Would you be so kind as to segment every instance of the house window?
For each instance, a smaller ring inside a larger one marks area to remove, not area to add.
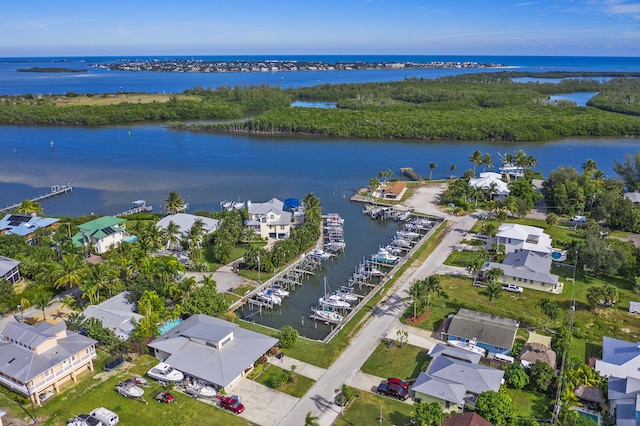
[[[508,244],[511,244],[511,238],[508,238],[507,241]]]
[[[518,282],[522,282],[522,278],[519,277],[518,280]]]
[[[270,215],[270,219],[273,220],[275,219],[275,217],[272,213],[272,215]]]
[[[285,226],[284,225],[280,225],[280,230],[285,230]]]
[[[265,217],[264,216],[261,220],[262,223],[266,223],[267,222],[267,218]]]

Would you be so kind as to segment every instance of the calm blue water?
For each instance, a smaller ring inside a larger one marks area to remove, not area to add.
[[[286,308],[263,316],[260,321],[276,328],[291,324],[298,327],[302,335],[319,338],[328,332],[319,325],[317,331],[308,319],[309,309],[320,293],[324,276],[333,290],[346,283],[356,264],[373,253],[394,234],[398,224],[375,222],[361,216],[362,205],[350,202],[349,197],[381,171],[391,169],[397,178],[400,167],[411,167],[424,176],[429,176],[429,162],[436,162],[433,179],[445,178],[454,164],[458,175],[473,166],[466,160],[474,150],[491,153],[497,164],[500,154],[522,149],[538,158],[539,170],[546,174],[560,165],[578,167],[588,159],[594,159],[606,175],[612,175],[613,159],[624,160],[624,155],[638,150],[640,140],[620,138],[571,138],[542,143],[465,142],[445,141],[351,140],[303,137],[238,136],[170,131],[158,123],[94,128],[78,127],[2,126],[0,130],[0,207],[48,192],[50,185],[71,183],[75,188],[72,194],[41,201],[46,215],[114,214],[129,209],[134,200],[144,199],[157,212],[170,191],[178,191],[189,204],[191,213],[201,209],[216,210],[223,199],[265,201],[271,198],[300,198],[310,191],[320,197],[325,212],[336,212],[345,218],[346,253],[338,261],[328,263],[316,277],[285,300]],[[0,94],[129,91],[176,92],[198,85],[207,86],[261,83],[299,86],[323,83],[401,80],[409,71],[318,72],[213,74],[173,73],[134,73],[93,70],[81,75],[18,73],[17,68],[52,65],[74,68],[91,63],[91,58],[81,63],[77,57],[71,63],[52,63],[50,58],[37,62],[0,60]],[[591,70],[640,70],[639,58],[452,58],[433,57],[420,60],[477,60],[527,68],[552,67]],[[426,78],[475,70],[418,70]],[[49,146],[55,140],[55,151]]]
[[[587,102],[593,97],[597,95],[597,92],[575,92],[577,93],[560,94],[550,95],[549,102],[553,102],[561,100],[567,100],[576,103],[577,106],[586,106]]]

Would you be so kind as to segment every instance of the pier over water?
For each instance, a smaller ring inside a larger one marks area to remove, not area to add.
[[[47,193],[37,197],[30,199],[31,202],[35,202],[59,195],[74,191],[70,183],[66,185],[55,185],[51,186],[51,190]],[[17,208],[21,205],[21,202],[6,207],[1,209],[0,208],[0,212],[4,212],[13,210]]]

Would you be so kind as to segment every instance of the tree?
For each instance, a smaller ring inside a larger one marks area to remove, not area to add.
[[[289,348],[293,346],[296,342],[298,338],[299,334],[297,330],[295,330],[292,326],[288,325],[282,328],[278,335],[279,343],[279,348]]]
[[[180,239],[180,227],[172,221],[170,221],[165,230],[166,238],[166,250],[173,249],[177,246]]]
[[[312,221],[321,219],[321,211],[322,207],[319,198],[312,193],[307,193],[304,197],[302,203],[305,208],[305,220],[310,220]]]
[[[594,308],[601,307],[610,307],[615,305],[619,300],[619,293],[618,288],[610,284],[607,284],[601,287],[590,287],[587,291],[586,297],[590,304],[594,305]]]
[[[441,294],[444,292],[442,287],[440,283],[440,278],[436,275],[432,275],[427,277],[423,280],[424,292],[426,296],[426,312],[429,313],[430,303],[430,299],[432,294]]]
[[[490,169],[493,169],[494,165],[493,164],[493,159],[490,153],[485,153],[483,157],[482,163],[485,167],[484,168],[485,171],[488,167]]]
[[[626,154],[624,163],[621,163],[616,160],[614,160],[615,165],[614,170],[623,180],[628,191],[635,191],[640,189],[640,152],[636,152],[633,156]]]
[[[184,313],[189,314],[204,314],[212,316],[215,316],[225,311],[228,307],[223,295],[218,293],[215,282],[212,284],[205,284],[186,296],[183,300],[182,307]]]
[[[473,175],[475,178],[476,174],[476,167],[481,164],[483,163],[484,158],[482,154],[479,150],[475,150],[471,155],[468,160],[473,164]]]
[[[373,194],[380,185],[380,181],[375,177],[369,178],[368,185],[370,193],[371,194]]]
[[[510,423],[510,418],[514,417],[517,413],[516,407],[513,401],[505,392],[486,391],[481,393],[478,397],[475,404],[477,413],[493,425],[500,426],[505,426]]]
[[[420,426],[440,426],[444,420],[444,414],[442,408],[439,404],[435,402],[431,403],[422,402],[415,405],[415,413],[414,420],[413,424]]]
[[[63,256],[62,260],[59,264],[57,271],[53,273],[55,278],[54,285],[57,288],[66,286],[70,288],[79,286],[84,274],[86,271],[86,267],[80,259],[78,255],[74,254],[73,255]]]
[[[429,167],[430,172],[429,179],[431,182],[432,178],[432,174],[433,170],[437,167],[437,164],[434,162],[430,162]]]
[[[173,191],[169,193],[169,197],[164,200],[165,204],[164,207],[165,211],[171,214],[175,214],[180,211],[184,208],[185,204],[182,198],[178,192],[173,192]]]
[[[546,331],[549,322],[554,321],[560,316],[560,310],[556,302],[552,301],[547,298],[541,298],[536,305],[547,319],[543,325],[543,331]]]
[[[42,311],[43,315],[43,320],[47,321],[46,320],[46,310],[52,303],[52,299],[53,295],[51,292],[45,291],[36,293],[33,299],[33,305]]]
[[[508,387],[516,389],[521,389],[525,387],[529,382],[529,378],[525,369],[521,364],[516,362],[516,363],[510,365],[505,371],[504,377],[505,383]]]
[[[313,416],[311,412],[309,412],[306,414],[304,426],[320,426],[320,424],[317,416]]]
[[[500,283],[492,280],[487,282],[485,279],[486,288],[485,289],[485,293],[491,306],[493,300],[498,299],[502,294],[502,289]]]
[[[546,392],[553,380],[555,373],[553,368],[548,364],[540,360],[536,360],[530,367],[529,372],[530,385],[536,390],[542,392]]]
[[[32,213],[39,214],[43,212],[43,208],[41,206],[39,202],[35,202],[30,200],[23,200],[20,204],[15,210],[18,213],[28,214]]]
[[[407,291],[412,297],[413,302],[414,312],[413,318],[415,319],[417,316],[418,303],[422,302],[422,298],[424,293],[424,285],[422,280],[415,280],[409,287]]]
[[[408,331],[399,329],[396,332],[396,336],[397,338],[401,348],[403,348],[405,343],[408,341]]]
[[[554,213],[548,213],[546,216],[546,222],[548,226],[549,229],[558,224],[558,218],[556,214]]]

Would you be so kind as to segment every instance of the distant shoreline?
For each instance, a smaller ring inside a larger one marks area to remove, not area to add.
[[[47,73],[83,73],[88,71],[85,69],[72,69],[68,68],[48,67],[34,67],[30,68],[21,68],[17,69],[17,72],[26,72]]]

